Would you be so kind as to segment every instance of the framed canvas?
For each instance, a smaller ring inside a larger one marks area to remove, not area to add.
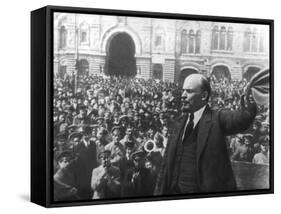
[[[168,200],[209,197],[245,195],[273,193],[273,52],[273,20],[130,11],[51,6],[31,11],[31,201],[46,207]]]

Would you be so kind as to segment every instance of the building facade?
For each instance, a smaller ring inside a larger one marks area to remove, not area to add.
[[[258,71],[269,66],[269,26],[229,23],[161,19],[129,17],[60,13],[55,13],[54,22],[54,74],[61,76],[77,72],[81,76],[87,73],[99,75],[114,74],[111,70],[111,61],[116,61],[121,65],[120,69],[127,69],[126,64],[134,63],[132,76],[147,79],[151,78],[174,82],[180,82],[188,75],[192,73],[202,73],[208,76],[214,74],[217,78],[224,77],[239,80],[243,78],[249,78]],[[133,61],[128,62],[118,57],[118,51],[128,58],[132,57]]]

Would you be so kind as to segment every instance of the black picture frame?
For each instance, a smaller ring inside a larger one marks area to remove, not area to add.
[[[149,12],[113,10],[71,7],[53,6],[47,6],[31,12],[31,201],[45,207],[51,207],[74,206],[104,204],[153,201],[215,197],[263,194],[274,193],[274,111],[274,84],[274,21],[267,19],[259,19],[231,17],[210,16]],[[204,21],[252,24],[268,25],[270,34],[269,39],[269,57],[270,79],[270,165],[269,188],[260,190],[247,190],[231,192],[200,193],[181,196],[159,196],[136,198],[123,198],[111,200],[104,199],[100,200],[61,202],[53,202],[53,154],[52,149],[53,129],[53,68],[54,70],[53,59],[54,44],[53,27],[54,19],[53,15],[55,12],[118,16],[174,19]]]

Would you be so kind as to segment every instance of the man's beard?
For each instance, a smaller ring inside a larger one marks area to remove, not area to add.
[[[187,102],[182,101],[182,105],[181,110],[183,113],[189,113],[190,111],[189,105],[188,107],[186,103]]]

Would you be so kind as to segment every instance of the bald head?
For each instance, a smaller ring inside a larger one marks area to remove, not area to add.
[[[211,91],[210,83],[209,82],[207,78],[201,74],[192,74],[187,77],[186,78],[184,82],[183,87],[184,89],[185,84],[191,84],[195,87],[197,87],[201,89],[203,91],[207,91],[208,93],[208,98],[209,98]]]
[[[185,111],[190,112],[194,112],[198,110],[202,107],[207,104],[210,94],[211,90],[209,82],[203,75],[199,74],[190,74],[185,80],[183,85],[183,89],[182,98],[183,106],[182,110]]]
[[[197,85],[201,85],[202,81],[202,80],[204,77],[203,75],[199,74],[192,74],[188,76],[185,78],[184,84],[186,84],[186,82],[192,82],[192,83]]]

